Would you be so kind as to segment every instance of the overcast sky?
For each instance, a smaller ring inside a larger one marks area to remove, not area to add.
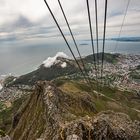
[[[47,8],[43,0],[0,0],[0,75],[10,73],[18,74],[22,74],[31,71],[42,63],[47,57],[52,56],[56,54],[56,52],[62,51],[70,56],[69,51]],[[92,53],[91,44],[88,42],[90,38],[87,9],[86,4],[86,0],[60,0],[73,32],[75,37],[82,56]],[[108,0],[107,24],[106,37],[109,38],[118,37],[124,14],[128,1],[129,0]],[[128,8],[127,17],[126,15],[124,26],[122,30],[121,37],[140,37],[140,0],[130,0],[130,4]],[[47,0],[51,8],[63,30],[76,56],[78,56],[75,48],[71,38],[69,35],[68,29],[58,3],[58,0]],[[120,52],[127,53],[127,51],[133,53],[139,53],[139,42],[135,42],[125,43],[120,42],[118,48],[116,52]],[[99,32],[99,38],[102,39],[103,34],[103,30],[104,10],[105,0],[98,0],[98,10]],[[96,40],[95,29],[95,13],[94,0],[89,0],[92,22],[94,37]],[[106,41],[105,51],[110,52],[114,52],[115,41]],[[102,46],[100,41],[99,46],[100,52]],[[87,45],[79,45],[83,43]]]
[[[50,41],[52,39],[61,37],[59,32],[43,0],[0,0],[0,43],[8,43],[6,42],[14,43],[12,42],[21,43],[35,43]],[[84,40],[90,38],[86,5],[86,0],[61,0],[63,7],[69,22],[72,30],[77,40]],[[107,38],[112,37],[117,37],[119,32],[123,17],[126,7],[128,0],[108,0],[107,28]],[[131,0],[123,29],[121,36],[140,36],[140,0]],[[69,33],[67,28],[59,6],[57,0],[47,0],[50,5],[62,28],[64,32],[69,39],[68,33]],[[104,5],[104,0],[98,0],[98,8],[99,30],[99,37],[102,38],[103,29]],[[94,34],[95,32],[95,27],[94,0],[90,0],[90,5],[93,29]],[[94,36],[95,39],[95,33]]]

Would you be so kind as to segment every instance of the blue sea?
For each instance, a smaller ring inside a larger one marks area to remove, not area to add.
[[[17,76],[20,75],[25,74],[34,70],[46,59],[50,56],[54,56],[57,52],[63,52],[67,54],[67,55],[71,57],[71,55],[65,43],[65,42],[62,41],[60,42],[56,40],[53,41],[48,43],[32,44],[20,45],[15,43],[11,44],[9,43],[0,45],[0,75],[6,75],[10,73]],[[113,53],[132,54],[140,54],[140,42],[129,42],[131,41],[125,42],[127,41],[118,42],[118,46],[115,50],[116,42],[117,41],[106,40],[105,48],[105,52]],[[78,43],[79,49],[82,55],[83,57],[92,53],[92,50],[90,41],[86,40],[88,41],[79,41]],[[75,48],[73,44],[71,44],[73,50],[76,56],[78,56]],[[102,45],[102,41],[99,41],[99,49],[101,52]],[[96,42],[94,42],[95,46],[95,49],[96,47]],[[96,49],[95,50],[96,53]]]

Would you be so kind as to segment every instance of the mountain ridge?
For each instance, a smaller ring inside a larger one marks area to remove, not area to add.
[[[75,140],[73,139],[81,140],[96,139],[98,140],[103,139],[118,140],[124,139],[129,140],[134,139],[138,140],[140,131],[140,115],[139,96],[138,92],[123,89],[121,90],[115,86],[105,85],[101,87],[99,86],[100,91],[97,91],[97,84],[94,77],[90,76],[90,70],[93,66],[92,55],[83,58],[91,80],[92,88],[87,84],[79,71],[75,61],[68,58],[59,57],[55,58],[51,58],[51,63],[45,67],[43,63],[38,69],[26,75],[18,77],[7,77],[3,83],[4,83],[2,90],[0,93],[0,135],[8,137],[8,140],[25,140],[23,139],[31,140],[41,139],[52,140]],[[139,66],[137,63],[139,56],[127,56],[116,54],[105,54],[105,71],[108,74],[106,67],[110,69],[115,67],[115,65],[119,66],[122,72],[122,79],[126,80],[123,76],[124,69],[128,74],[128,79],[131,71],[134,73],[139,71]],[[133,67],[131,67],[131,61],[135,61]],[[81,66],[82,66],[80,60],[78,60]],[[120,64],[124,64],[123,68]]]
[[[131,121],[128,116],[122,113],[106,112],[101,112],[93,117],[86,115],[88,116],[77,118],[71,111],[66,109],[73,105],[68,103],[67,99],[70,99],[71,97],[64,93],[49,82],[38,82],[36,86],[35,93],[31,95],[31,97],[21,112],[17,113],[14,118],[12,127],[10,135],[14,140],[32,139],[33,140],[41,138],[42,139],[52,140],[53,139],[60,140],[67,139],[69,140],[74,138],[83,140],[94,139],[108,139],[112,140],[117,139],[131,139],[135,138],[136,139],[139,137],[140,129],[138,121],[134,122]],[[93,112],[95,115],[96,111],[93,107],[93,111],[91,110],[88,112]],[[81,103],[86,105],[86,102]],[[65,119],[69,116],[68,120]],[[113,127],[113,125],[114,124],[117,126]],[[90,104],[86,106],[90,107]],[[44,117],[41,120],[40,117]],[[70,116],[72,117],[70,121]],[[32,110],[32,112],[29,111]],[[88,99],[87,102],[88,104]],[[122,123],[123,120],[123,125]]]

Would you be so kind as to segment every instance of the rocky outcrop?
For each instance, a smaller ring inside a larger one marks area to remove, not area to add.
[[[121,113],[107,112],[104,112],[100,113],[92,118],[83,118],[79,120],[74,121],[64,126],[63,131],[63,138],[67,140],[89,140],[100,140],[104,139],[109,140],[130,140],[139,139],[140,137],[140,122],[132,122],[127,115]]]
[[[133,122],[127,115],[120,113],[115,113],[110,111],[97,114],[94,104],[89,95],[82,97],[75,98],[71,95],[66,93],[55,87],[52,83],[46,82],[38,82],[35,87],[35,89],[30,98],[22,107],[17,113],[14,117],[12,126],[11,130],[9,134],[12,140],[37,140],[35,139],[42,140],[103,140],[101,139],[110,140],[136,140],[140,138],[140,122],[137,121]],[[86,115],[85,113],[83,118],[81,115],[77,115],[77,112],[83,112],[83,110],[87,110]],[[89,115],[93,113],[95,115]]]
[[[11,140],[11,139],[8,135],[3,137],[0,136],[0,140]]]

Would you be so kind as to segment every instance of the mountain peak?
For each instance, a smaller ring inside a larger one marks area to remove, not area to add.
[[[43,65],[47,68],[51,67],[52,65],[57,64],[61,62],[59,58],[68,58],[68,57],[65,53],[61,52],[59,52],[53,57],[48,57],[44,62],[43,60]],[[63,69],[63,67],[66,67],[66,61],[64,64],[63,61],[61,65]]]
[[[64,76],[76,73],[78,72],[78,69],[76,65],[75,64],[74,60],[70,59],[69,58],[66,54],[62,52],[58,52],[54,57],[49,57],[44,61],[43,62],[36,70],[29,73],[21,76],[16,79],[12,84],[22,84],[26,85],[30,84],[32,85],[38,81],[45,80],[50,81],[48,80],[52,80],[58,77]]]

